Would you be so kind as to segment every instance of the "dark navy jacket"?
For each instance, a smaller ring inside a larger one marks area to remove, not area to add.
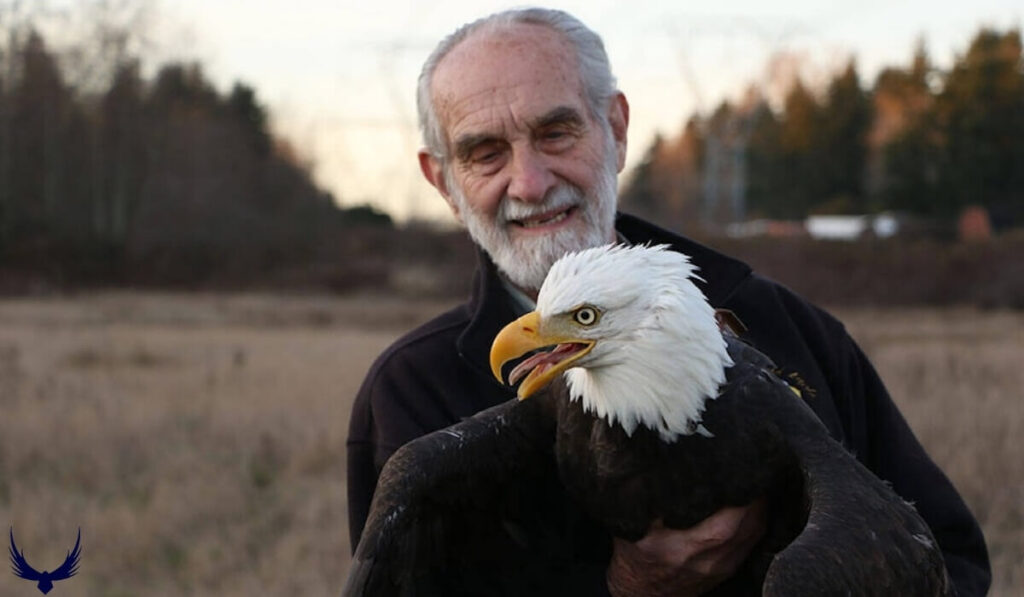
[[[705,283],[699,284],[714,307],[732,310],[749,330],[742,336],[775,361],[781,376],[798,389],[835,438],[880,478],[888,481],[903,498],[912,502],[930,526],[943,551],[948,570],[960,595],[986,594],[991,577],[986,547],[980,528],[949,480],[923,450],[870,364],[839,321],[778,284],[754,274],[747,265],[633,217],[620,214],[615,227],[631,243],[667,244],[691,257]],[[351,543],[354,549],[364,525],[379,472],[387,458],[404,443],[514,397],[514,393],[491,375],[488,361],[491,342],[500,329],[517,316],[493,264],[482,253],[471,299],[397,340],[372,366],[354,403],[348,440],[348,488]]]

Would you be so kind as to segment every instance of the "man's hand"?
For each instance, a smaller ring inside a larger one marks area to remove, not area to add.
[[[760,499],[747,506],[723,508],[695,526],[684,530],[667,529],[658,520],[651,528],[646,536],[635,543],[616,538],[612,557],[607,573],[608,587],[613,597],[651,597],[696,595],[709,590],[734,574],[764,533],[766,526],[766,507],[764,499]]]

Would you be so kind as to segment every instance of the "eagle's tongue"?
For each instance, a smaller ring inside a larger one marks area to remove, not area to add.
[[[585,344],[577,343],[564,343],[558,345],[551,351],[537,353],[522,362],[513,369],[509,376],[509,384],[513,385],[532,370],[536,369],[535,373],[539,375],[548,369],[585,347]]]

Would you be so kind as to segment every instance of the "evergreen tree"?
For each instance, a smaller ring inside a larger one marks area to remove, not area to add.
[[[825,189],[825,169],[822,163],[829,158],[820,152],[821,108],[814,97],[801,81],[797,80],[785,99],[779,132],[779,153],[780,183],[779,194],[769,212],[773,217],[796,218],[803,217],[823,197]]]
[[[239,123],[244,130],[246,135],[250,140],[252,149],[260,156],[268,156],[270,149],[270,134],[268,130],[266,110],[257,103],[255,89],[240,83],[235,83],[227,100],[228,111]]]
[[[147,127],[144,111],[144,84],[140,76],[138,61],[131,61],[121,65],[115,74],[111,85],[100,101],[96,149],[93,160],[98,179],[92,207],[93,237],[102,244],[123,248],[132,219],[140,201],[148,168],[146,131]]]
[[[821,112],[818,155],[825,156],[821,163],[823,173],[822,190],[826,194],[818,199],[829,202],[833,211],[851,213],[862,213],[866,211],[864,184],[866,157],[866,137],[871,114],[871,107],[866,95],[861,88],[855,65],[852,60],[843,71],[830,82]]]
[[[634,167],[628,183],[620,194],[620,204],[622,208],[639,216],[650,218],[660,210],[660,205],[664,200],[663,191],[656,182],[659,156],[663,150],[664,142],[660,134],[656,134],[640,162]]]
[[[975,204],[1020,212],[1024,194],[1024,109],[1024,65],[1019,31],[1011,31],[1004,34],[984,29],[973,39],[967,52],[957,60],[936,103],[937,118],[944,135],[943,159],[939,173],[940,212],[952,215],[967,205]]]
[[[11,192],[10,217],[15,237],[40,238],[55,231],[59,217],[60,201],[67,185],[66,175],[67,163],[65,148],[69,141],[68,128],[72,104],[72,98],[63,81],[55,59],[49,52],[41,35],[32,30],[21,52],[20,76],[13,89],[11,98],[12,120],[10,127],[12,147],[10,184]]]
[[[935,196],[939,154],[939,137],[934,117],[934,95],[930,88],[929,78],[934,71],[923,43],[917,47],[909,69],[891,67],[883,70],[876,79],[873,94],[874,108],[873,123],[870,135],[869,194],[873,196],[876,206],[920,214],[932,214],[936,208]]]
[[[670,141],[657,135],[641,161],[634,169],[620,196],[622,206],[626,210],[657,222],[666,227],[681,231],[694,229],[699,226],[698,217],[701,189],[701,164],[704,141],[701,121],[695,117],[688,121],[681,135]]]
[[[766,104],[761,110],[753,125],[749,143],[749,183],[747,187],[749,215],[754,218],[762,218],[783,214],[786,210],[779,205],[779,198],[785,196],[788,179],[785,175],[780,148],[781,125],[779,120]]]

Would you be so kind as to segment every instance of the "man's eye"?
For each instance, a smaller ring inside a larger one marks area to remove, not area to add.
[[[473,163],[483,165],[489,164],[495,162],[500,157],[501,153],[497,148],[480,148],[471,154],[470,158]]]
[[[539,142],[546,151],[564,151],[573,145],[575,136],[571,131],[561,128],[544,131],[539,138]]]
[[[547,141],[558,141],[566,139],[570,137],[569,133],[564,130],[551,130],[544,133],[543,139]]]

